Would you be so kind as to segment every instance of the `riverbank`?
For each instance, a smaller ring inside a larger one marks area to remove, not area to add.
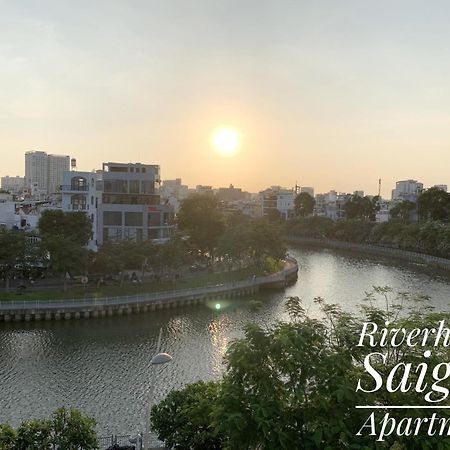
[[[405,261],[425,264],[443,269],[450,270],[450,260],[426,254],[376,245],[361,243],[356,243],[329,239],[325,239],[293,236],[286,236],[286,239],[289,243],[301,245],[307,245],[313,247],[329,248],[343,250],[353,251],[361,253],[368,253],[374,255],[378,255],[397,258]]]
[[[290,258],[285,261],[283,270],[274,274],[262,276],[251,276],[244,280],[237,281],[193,288],[110,297],[101,297],[43,300],[13,300],[0,302],[0,322],[16,322],[27,321],[84,319],[145,312],[162,309],[189,306],[223,298],[231,298],[252,295],[261,289],[276,288],[283,288],[297,279],[298,268],[297,260]]]

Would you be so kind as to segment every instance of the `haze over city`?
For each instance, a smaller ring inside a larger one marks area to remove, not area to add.
[[[141,162],[161,165],[163,179],[181,177],[186,184],[236,185],[252,192],[277,184],[291,187],[296,183],[315,187],[316,192],[328,190],[378,192],[378,178],[383,178],[383,194],[388,196],[396,180],[415,178],[427,185],[450,182],[449,74],[448,44],[450,37],[448,22],[450,7],[447,2],[389,1],[372,2],[208,1],[112,1],[78,2],[76,6],[66,1],[4,2],[0,19],[0,145],[2,161],[0,175],[23,175],[23,152],[37,150],[74,156],[83,171],[98,168],[103,161]],[[211,144],[212,132],[224,126],[238,131],[241,145],[232,156],[217,152]]]

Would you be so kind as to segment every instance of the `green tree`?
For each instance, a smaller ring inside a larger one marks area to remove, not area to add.
[[[212,413],[217,402],[220,384],[216,382],[207,383],[201,381],[188,385],[183,390],[174,390],[160,403],[152,407],[151,416],[152,429],[156,431],[159,439],[163,441],[167,447],[182,450],[219,450],[223,448],[223,437],[216,433],[212,425]]]
[[[15,450],[15,446],[17,437],[17,434],[15,430],[10,426],[6,424],[0,424],[0,449],[3,450]]]
[[[297,195],[294,201],[295,207],[295,211],[296,215],[303,218],[309,215],[313,212],[315,204],[315,200],[309,193],[305,192],[301,192],[301,193]]]
[[[49,253],[49,270],[55,274],[62,275],[64,282],[64,290],[67,290],[67,279],[66,275],[83,274],[87,273],[88,256],[88,252],[86,248],[91,234],[91,224],[90,220],[86,214],[82,212],[65,213],[59,210],[49,210],[43,212],[38,224],[39,234],[42,240],[41,243],[42,248]]]
[[[180,229],[188,234],[192,245],[202,253],[212,256],[217,245],[218,240],[225,228],[225,219],[219,203],[215,197],[208,194],[195,194],[183,200],[178,217],[178,224]]]
[[[365,220],[374,221],[376,213],[379,208],[378,203],[378,196],[371,198],[367,197],[369,196],[362,197],[355,195],[344,205],[347,220],[358,219]]]
[[[40,236],[44,239],[51,237],[59,237],[69,239],[81,246],[87,245],[91,235],[92,229],[92,225],[88,216],[83,212],[74,212],[66,213],[59,210],[45,210],[42,214],[39,220],[38,227]]]
[[[432,221],[450,221],[450,194],[440,189],[433,187],[421,193],[417,200],[417,204],[419,219],[423,221],[431,220]]]
[[[0,424],[0,450],[6,450],[98,450],[98,443],[95,428],[96,423],[94,419],[84,416],[77,410],[68,410],[64,408],[60,408],[47,420],[36,420],[24,422],[15,430],[7,424]]]
[[[15,448],[15,450],[51,450],[54,448],[52,442],[52,425],[50,420],[34,420],[29,422],[24,422],[18,427]]]
[[[98,444],[95,429],[96,421],[92,418],[83,416],[79,411],[74,409],[68,410],[64,408],[60,408],[52,415],[52,428],[54,435],[53,442],[59,450],[98,450]]]
[[[410,222],[411,213],[415,210],[416,206],[415,202],[406,201],[402,201],[393,207],[390,211],[390,215],[392,219],[398,219],[403,222],[406,223]]]
[[[163,430],[172,444],[178,445],[175,423],[179,423],[185,437],[194,438],[200,425],[215,437],[220,436],[224,450],[243,450],[266,449],[331,450],[344,448],[365,450],[398,449],[447,449],[443,436],[423,434],[413,435],[391,433],[381,441],[367,432],[361,436],[356,435],[372,412],[356,411],[355,406],[364,404],[384,406],[403,404],[427,405],[424,391],[413,387],[420,381],[421,385],[431,387],[435,380],[435,372],[414,370],[423,360],[424,349],[432,349],[432,355],[425,361],[431,368],[448,359],[448,347],[434,345],[435,336],[431,332],[426,338],[425,346],[408,346],[405,341],[381,344],[381,337],[403,329],[408,333],[421,328],[438,328],[439,321],[450,317],[448,313],[434,313],[426,296],[393,292],[389,287],[377,287],[368,293],[359,314],[344,312],[336,305],[326,303],[320,298],[314,299],[321,309],[321,321],[308,317],[300,299],[291,296],[286,303],[291,322],[278,322],[267,329],[251,323],[245,327],[245,338],[232,342],[226,354],[227,373],[219,384],[217,397],[212,396],[208,405],[204,406],[205,388],[200,385],[194,390],[195,395],[187,395],[187,388],[158,410],[158,431]],[[406,394],[400,390],[388,391],[385,384],[379,389],[373,391],[374,378],[364,369],[363,362],[371,354],[371,364],[385,381],[391,373],[394,386],[398,386],[404,375],[402,370],[393,369],[409,362],[412,366],[408,379],[411,387]],[[362,327],[365,322],[376,325],[371,343],[366,339],[359,345]],[[408,410],[408,417],[428,417],[428,410]],[[389,415],[398,421],[403,418],[404,411],[392,410]],[[373,411],[376,423],[384,416],[385,410]],[[450,419],[449,410],[442,410],[442,418]],[[438,404],[449,407],[450,399],[446,398]],[[363,388],[374,392],[365,392],[356,388],[359,382]],[[384,355],[383,360],[374,358],[378,352]],[[184,443],[180,448],[198,448]],[[195,424],[191,430],[186,430],[187,424]]]
[[[10,279],[12,278],[13,274],[17,272],[16,266],[19,264],[24,264],[26,259],[26,237],[22,232],[0,229],[0,272],[2,277],[5,281],[5,289],[9,291]]]

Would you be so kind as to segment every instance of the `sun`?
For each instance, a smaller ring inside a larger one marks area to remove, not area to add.
[[[227,157],[232,156],[237,153],[240,147],[241,143],[241,134],[235,128],[221,127],[212,132],[211,142],[216,152],[223,156]]]

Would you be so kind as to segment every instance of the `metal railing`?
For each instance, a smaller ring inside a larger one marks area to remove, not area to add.
[[[230,291],[284,281],[288,277],[297,272],[298,268],[296,260],[292,258],[288,258],[288,263],[286,268],[279,272],[271,275],[254,277],[244,280],[209,286],[195,288],[156,292],[122,296],[95,298],[97,297],[66,299],[44,300],[10,300],[0,301],[0,310],[58,310],[56,309],[85,310],[91,308],[95,309],[100,307],[109,306],[133,306],[137,307],[142,304],[155,303],[166,303],[183,298],[192,299],[207,295],[224,293]]]
[[[133,447],[137,450],[143,450],[144,446],[143,440],[143,436],[140,434],[136,435],[120,435],[102,436],[98,438],[98,441],[100,450],[105,450],[115,446],[128,446]],[[149,434],[149,444],[151,449],[165,449],[164,443],[158,440],[157,436],[154,434]]]

